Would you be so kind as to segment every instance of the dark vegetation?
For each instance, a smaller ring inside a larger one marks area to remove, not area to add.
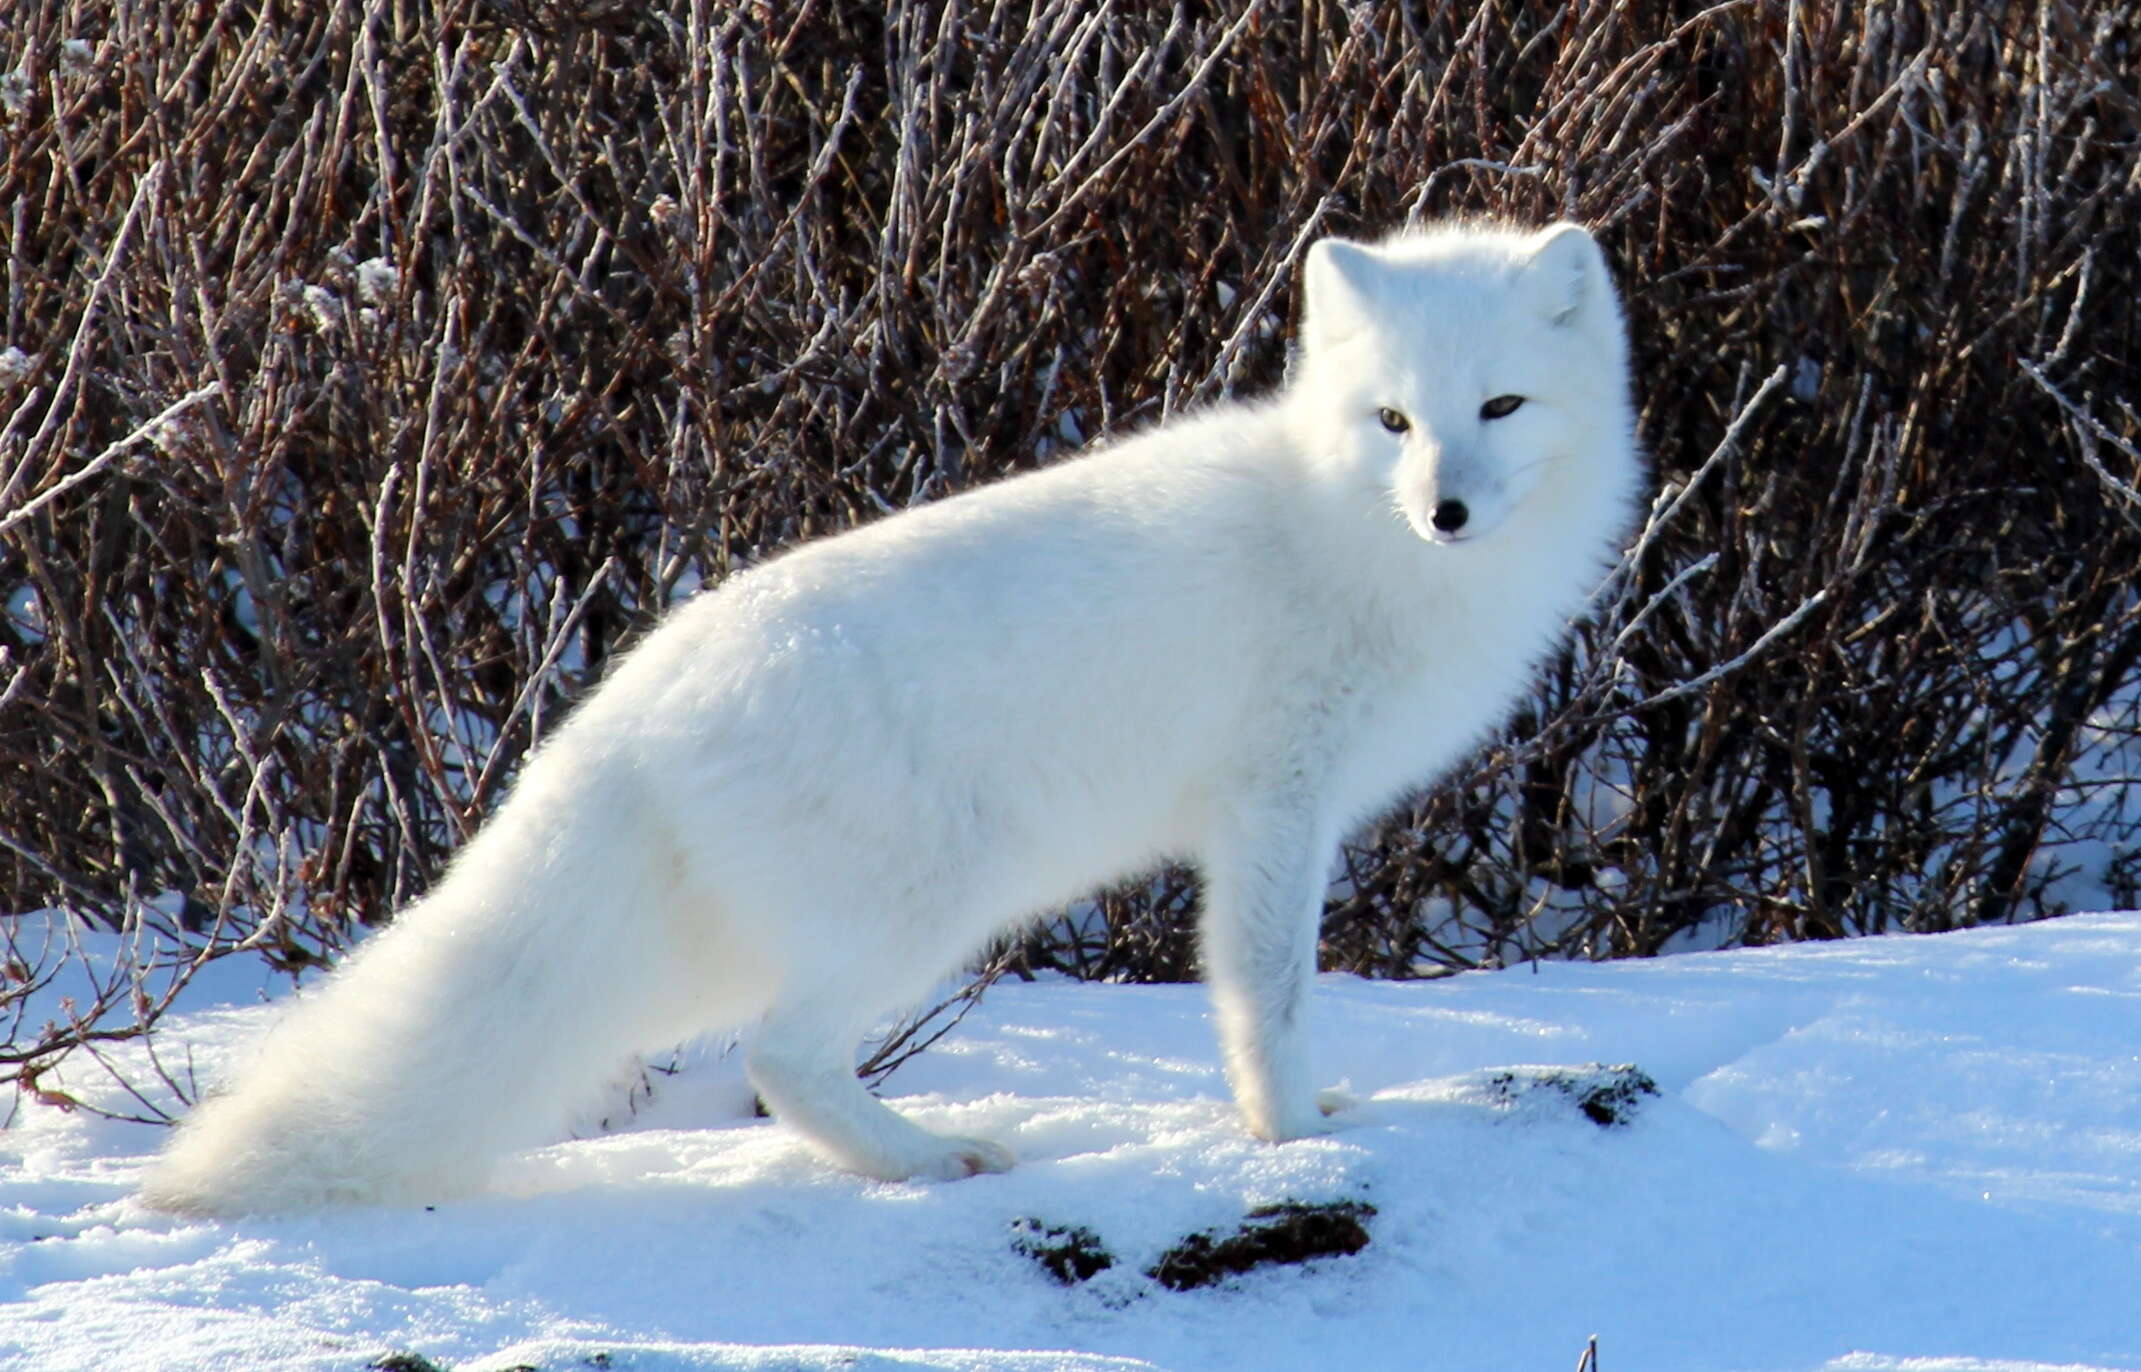
[[[1015,1252],[1032,1260],[1060,1285],[1075,1285],[1115,1266],[1116,1258],[1106,1248],[1095,1231],[1087,1227],[1051,1225],[1028,1217],[1014,1222],[1012,1246]]]
[[[1316,1258],[1354,1255],[1371,1242],[1366,1223],[1377,1213],[1373,1205],[1353,1200],[1313,1203],[1289,1200],[1251,1210],[1232,1231],[1205,1231],[1189,1235],[1165,1250],[1143,1275],[1172,1291],[1185,1291],[1212,1285],[1264,1266],[1304,1263]],[[1026,1218],[1013,1224],[1013,1251],[1034,1261],[1059,1285],[1074,1286],[1116,1266],[1117,1260],[1094,1231],[1082,1226],[1057,1226]]]
[[[366,1366],[376,1372],[450,1372],[444,1366],[419,1354],[405,1351],[397,1351],[386,1354]]]
[[[1496,1071],[1487,1079],[1488,1096],[1498,1107],[1511,1108],[1535,1092],[1551,1091],[1590,1122],[1605,1130],[1630,1124],[1646,1099],[1660,1095],[1655,1079],[1634,1064],[1606,1065],[1596,1063],[1577,1068],[1527,1068]]]
[[[1343,1201],[1313,1204],[1289,1201],[1252,1210],[1238,1229],[1228,1234],[1200,1233],[1189,1236],[1165,1252],[1146,1274],[1170,1290],[1183,1291],[1211,1285],[1262,1266],[1301,1263],[1317,1257],[1353,1255],[1370,1243],[1365,1222],[1376,1214],[1374,1207],[1363,1202]]]
[[[1349,851],[1324,931],[1326,964],[1376,975],[2004,921],[2057,913],[2077,890],[2132,901],[2141,873],[2126,775],[2136,679],[2141,251],[2141,18],[2126,4],[1404,4],[614,3],[610,0],[0,1],[0,894],[9,1039],[0,1067],[29,1090],[63,1050],[149,1025],[191,960],[239,948],[296,970],[421,890],[509,785],[521,757],[664,607],[754,558],[1061,455],[1082,440],[1280,379],[1304,244],[1458,212],[1591,223],[1623,276],[1660,496],[1628,560],[1503,740]],[[1043,926],[1008,961],[1114,979],[1190,975],[1192,883],[1170,871]],[[70,926],[134,931],[140,955],[81,987],[66,1023],[20,1022],[27,991],[77,967]]]

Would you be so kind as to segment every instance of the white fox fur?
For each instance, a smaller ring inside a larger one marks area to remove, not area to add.
[[[998,1143],[928,1133],[867,1094],[852,1072],[858,1039],[1017,922],[1170,857],[1193,860],[1204,874],[1203,949],[1228,1071],[1247,1128],[1277,1142],[1332,1128],[1311,1078],[1304,1021],[1327,873],[1340,837],[1456,761],[1504,716],[1616,550],[1638,487],[1624,330],[1605,260],[1587,232],[1565,223],[1535,233],[1475,224],[1309,249],[1295,374],[1273,397],[1215,407],[1055,465],[794,550],[678,608],[532,757],[509,800],[443,879],[272,1030],[259,1063],[194,1111],[142,1187],[152,1206],[197,1213],[261,1212],[342,1201],[422,1202],[477,1188],[501,1153],[555,1139],[629,1056],[724,1026],[748,1026],[748,1071],[773,1113],[841,1165],[876,1178],[952,1178],[1011,1165]]]

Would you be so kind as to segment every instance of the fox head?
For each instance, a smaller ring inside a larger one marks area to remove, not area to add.
[[[1393,513],[1433,545],[1456,545],[1489,538],[1514,515],[1553,491],[1561,497],[1625,500],[1632,427],[1624,325],[1605,258],[1589,232],[1571,222],[1533,232],[1473,224],[1404,233],[1370,244],[1326,238],[1308,249],[1303,274],[1304,306],[1293,398],[1314,411],[1311,426],[1322,454],[1386,495]]]

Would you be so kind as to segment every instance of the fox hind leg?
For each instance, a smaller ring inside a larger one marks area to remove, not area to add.
[[[954,1180],[982,1173],[1007,1171],[1014,1163],[1013,1153],[993,1141],[935,1134],[910,1121],[869,1094],[854,1072],[854,1049],[868,1026],[821,986],[811,997],[777,1004],[759,1024],[747,1054],[747,1070],[768,1110],[845,1168],[873,1178],[890,1181],[910,1179]]]

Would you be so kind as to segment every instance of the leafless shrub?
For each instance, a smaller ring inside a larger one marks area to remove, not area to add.
[[[6,1070],[27,1087],[66,1049],[146,1027],[199,960],[242,948],[301,970],[420,890],[506,787],[523,752],[663,607],[766,552],[1058,456],[1081,441],[1280,377],[1296,256],[1312,238],[1456,213],[1585,219],[1620,260],[1639,346],[1643,425],[1665,490],[1627,563],[1508,738],[1347,856],[1325,931],[1328,964],[1379,974],[2011,919],[2056,911],[2075,871],[2117,896],[2137,883],[2124,747],[2133,735],[2141,423],[2131,407],[2141,186],[2129,11],[2102,1],[2001,8],[1731,0],[1718,5],[1400,6],[811,5],[405,0],[107,6],[0,0],[0,222],[7,276],[0,399],[0,910],[46,912],[9,921]],[[1021,963],[1122,979],[1187,975],[1190,883],[1176,874],[1084,905],[1024,942]],[[53,1024],[35,991],[84,959],[62,930],[94,927],[133,939]]]

